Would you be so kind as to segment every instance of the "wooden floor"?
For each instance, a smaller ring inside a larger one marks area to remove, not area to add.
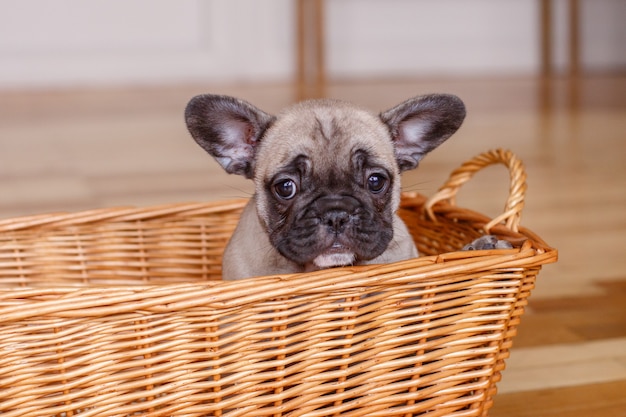
[[[526,162],[529,186],[523,223],[560,251],[560,261],[543,269],[513,348],[491,415],[498,416],[626,417],[626,75],[589,77],[573,82],[566,80],[544,81],[532,78],[459,79],[418,81],[405,80],[338,83],[329,87],[326,95],[356,102],[374,110],[383,110],[413,95],[431,92],[447,92],[461,95],[468,107],[468,119],[457,135],[427,158],[417,171],[404,176],[404,189],[431,195],[458,164],[481,151],[497,147],[510,148]],[[293,100],[294,94],[290,85],[247,85],[229,86],[189,85],[175,87],[62,91],[0,92],[0,218],[54,211],[70,211],[120,205],[147,205],[167,202],[212,200],[250,195],[251,185],[241,178],[226,175],[188,136],[181,116],[188,98],[203,91],[238,95],[273,113]],[[507,192],[507,175],[503,168],[490,168],[478,175],[462,192],[459,204],[492,215],[499,214]]]

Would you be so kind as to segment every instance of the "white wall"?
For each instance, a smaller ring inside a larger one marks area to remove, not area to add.
[[[441,74],[472,73],[529,72],[537,69],[538,45],[538,9],[535,1],[517,0],[423,0],[418,1],[402,0],[339,0],[329,2],[329,35],[332,47],[329,54],[330,68],[333,73],[343,75],[399,74],[403,75],[420,74]]]
[[[293,74],[294,33],[293,0],[0,0],[0,88],[95,84],[183,82],[197,81],[284,80]],[[327,0],[328,67],[332,77],[373,76],[377,77],[434,75],[531,73],[538,68],[538,2],[533,0]],[[583,67],[593,70],[626,69],[626,0],[582,0]],[[557,64],[564,65],[565,0],[556,0]]]
[[[291,16],[288,0],[272,0],[266,8],[263,2],[252,0],[219,1],[179,0],[0,0],[0,86],[27,85],[176,82],[197,79],[226,79],[287,77],[291,74],[291,37],[284,31]]]

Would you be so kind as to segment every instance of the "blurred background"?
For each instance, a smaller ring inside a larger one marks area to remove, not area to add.
[[[253,187],[246,180],[228,175],[188,137],[182,114],[187,101],[196,94],[210,92],[239,96],[272,113],[299,99],[324,96],[349,100],[378,112],[417,94],[440,92],[457,94],[467,103],[468,117],[458,133],[403,179],[404,190],[432,195],[455,167],[476,154],[495,147],[510,148],[524,160],[530,178],[523,223],[560,250],[560,261],[543,272],[522,325],[492,416],[626,416],[626,215],[626,0],[141,0],[0,0],[0,218],[56,211],[70,211],[122,205],[145,205],[185,201],[205,201],[249,196]],[[499,213],[507,193],[507,173],[490,167],[463,190],[459,204],[493,216]]]
[[[41,0],[1,1],[0,50],[2,54],[0,84],[4,89],[126,85],[146,85],[199,82],[285,82],[293,79],[297,38],[297,1],[283,0],[256,1],[252,0],[169,1],[165,0],[95,1],[62,0],[52,3]],[[588,72],[605,72],[624,68],[626,61],[623,46],[626,36],[623,20],[625,6],[622,0],[543,1],[527,0],[418,0],[328,0],[324,2],[324,22],[328,74],[332,80],[361,78],[530,75],[540,70],[542,10],[544,2],[552,6],[554,68],[561,73],[568,68],[568,39],[571,5],[578,4],[581,67]]]

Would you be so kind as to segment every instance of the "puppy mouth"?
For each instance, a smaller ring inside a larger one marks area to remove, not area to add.
[[[327,268],[353,265],[356,259],[355,253],[339,242],[335,242],[326,250],[317,256],[313,261],[314,266],[321,269]]]

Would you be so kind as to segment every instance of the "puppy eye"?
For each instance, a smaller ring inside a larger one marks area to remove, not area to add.
[[[277,196],[282,199],[288,200],[294,197],[297,191],[296,185],[294,181],[290,179],[286,179],[278,182],[274,185],[274,191]]]
[[[376,173],[370,175],[367,180],[367,186],[369,191],[376,194],[383,192],[386,188],[388,182],[386,177],[381,174]]]

